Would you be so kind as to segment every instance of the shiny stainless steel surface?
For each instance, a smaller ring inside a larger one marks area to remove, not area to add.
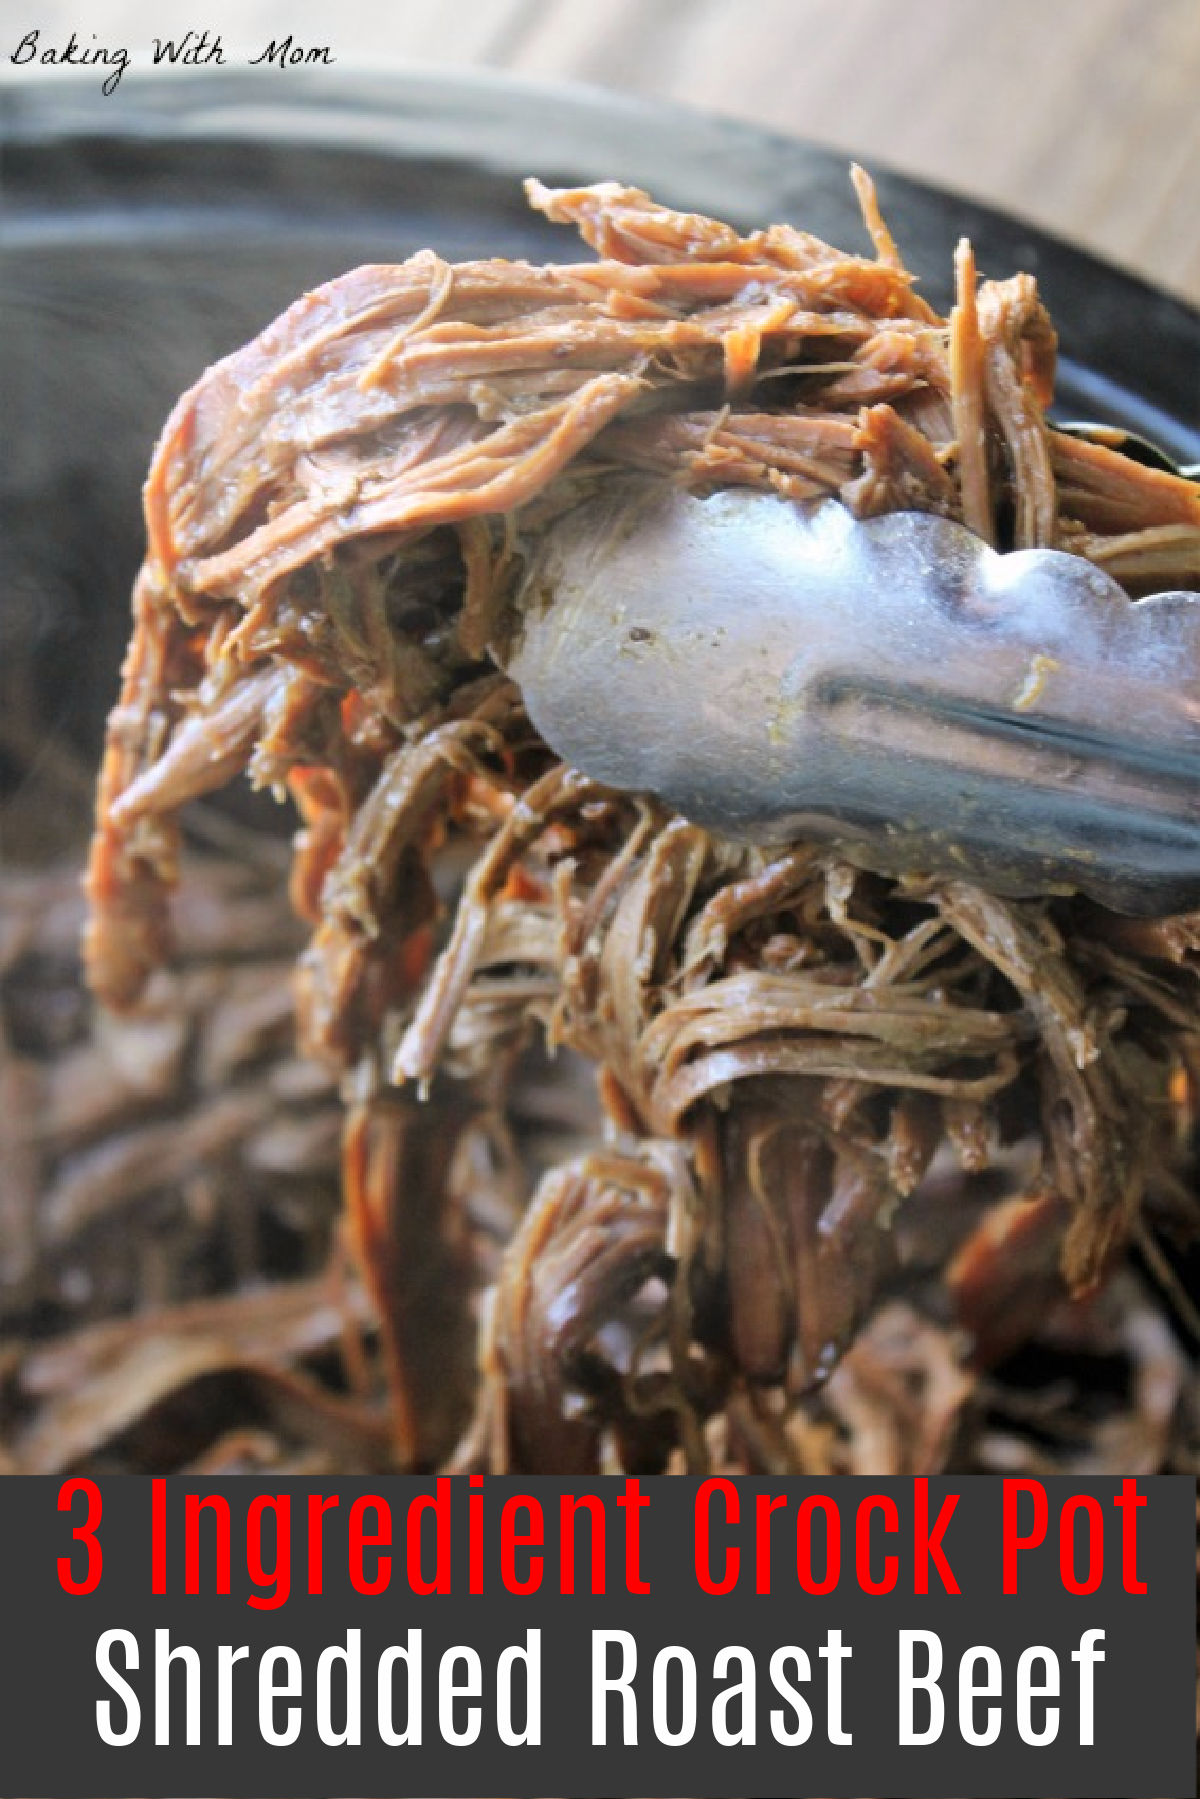
[[[507,658],[540,731],[563,758],[610,786],[651,793],[696,822],[738,838],[769,842],[813,836],[839,841],[852,858],[886,873],[975,874],[1008,893],[1076,888],[1122,911],[1164,913],[1200,903],[1200,596],[1165,592],[1133,604],[1113,579],[1081,557],[1044,549],[999,555],[957,522],[911,512],[858,522],[835,500],[808,507],[739,489],[700,499],[673,487],[628,484],[586,501],[552,525],[531,561],[518,601],[519,631]]]

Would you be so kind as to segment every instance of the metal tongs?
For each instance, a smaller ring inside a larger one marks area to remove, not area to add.
[[[806,506],[739,489],[697,499],[672,486],[617,481],[554,522],[536,547],[518,598],[518,629],[505,657],[536,726],[558,755],[607,786],[650,793],[694,822],[734,838],[765,843],[808,837],[837,842],[849,859],[886,874],[965,875],[1014,895],[1078,890],[1121,912],[1162,915],[1200,905],[1200,595],[1174,590],[1133,603],[1113,579],[1081,557],[1046,549],[999,555],[961,525],[926,513],[900,513],[859,522],[836,500]]]

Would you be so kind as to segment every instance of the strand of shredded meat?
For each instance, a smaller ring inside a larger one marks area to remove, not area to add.
[[[1128,924],[1078,900],[1004,901],[964,883],[889,883],[804,843],[769,853],[723,842],[638,796],[608,793],[554,759],[486,651],[502,631],[525,545],[587,486],[632,469],[702,491],[743,484],[798,501],[836,495],[859,517],[912,508],[959,519],[1000,547],[1059,545],[1107,567],[1131,592],[1200,584],[1200,494],[1193,484],[1048,426],[1056,338],[1030,276],[978,285],[969,248],[959,250],[957,307],[946,322],[920,298],[857,171],[875,259],[845,254],[788,225],[745,234],[609,183],[565,192],[528,184],[532,205],[581,232],[598,259],[587,265],[449,264],[427,251],[396,267],[363,267],[308,295],[184,396],[167,423],[146,485],[147,557],[135,593],[135,627],[102,771],[86,947],[94,990],[127,1008],[167,953],[179,806],[247,769],[256,782],[290,792],[300,816],[291,894],[313,933],[297,977],[303,1045],[344,1073],[351,1102],[344,1163],[347,1197],[389,1346],[400,1452],[411,1466],[435,1460],[472,1405],[468,1379],[437,1395],[409,1323],[415,1281],[445,1282],[444,1343],[457,1368],[473,1330],[452,1221],[439,1202],[454,1141],[469,1115],[502,1105],[506,1071],[533,1028],[596,1063],[610,1143],[546,1180],[508,1249],[484,1324],[476,1415],[462,1454],[474,1466],[705,1465],[717,1414],[733,1439],[779,1390],[790,1404],[833,1368],[885,1276],[898,1208],[948,1156],[975,1179],[996,1159],[1035,1208],[1019,1214],[1023,1241],[1062,1243],[1062,1275],[1077,1292],[1097,1282],[1145,1196],[1176,1194],[1180,1080],[1197,1066],[1195,921]],[[403,1087],[433,1089],[429,1145]],[[965,1321],[982,1333],[988,1306],[971,1298]],[[455,1077],[470,1077],[470,1103],[445,1096]]]

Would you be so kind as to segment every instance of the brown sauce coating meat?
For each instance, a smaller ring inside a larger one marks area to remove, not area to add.
[[[1174,1204],[1182,1104],[1199,1065],[1195,1005],[1200,917],[1130,923],[1078,899],[1003,901],[966,882],[888,882],[807,843],[768,852],[725,843],[640,797],[602,790],[554,759],[486,652],[501,633],[524,543],[587,484],[636,469],[705,491],[739,483],[798,500],[835,495],[861,517],[902,508],[938,511],[1003,546],[1056,545],[1092,559],[1137,593],[1200,584],[1200,497],[1194,485],[1048,427],[1056,338],[1029,276],[978,284],[968,247],[959,250],[957,307],[946,322],[915,293],[860,172],[855,175],[876,259],[846,255],[787,225],[744,235],[611,184],[557,193],[530,182],[531,203],[582,232],[597,261],[540,268],[497,261],[451,266],[427,251],[396,267],[363,267],[306,296],[182,398],[166,425],[146,486],[147,556],[135,590],[135,626],[101,777],[85,950],[94,991],[113,1008],[129,1007],[168,952],[180,806],[245,770],[298,807],[292,901],[313,932],[296,983],[302,1045],[345,1077],[345,1194],[385,1331],[401,1460],[466,1465],[548,1471],[704,1465],[754,1438],[758,1466],[788,1466],[787,1411],[834,1365],[880,1286],[907,1197],[954,1159],[972,1176],[999,1165],[1024,1290],[1055,1291],[1051,1246],[1072,1291],[1095,1284],[1148,1196]],[[499,1117],[516,1059],[534,1030],[594,1061],[609,1135],[605,1148],[547,1175],[510,1242],[476,1336],[455,1154],[481,1121]],[[993,1232],[959,1255],[949,1276],[965,1320],[982,1337],[1005,1310],[1004,1240]]]

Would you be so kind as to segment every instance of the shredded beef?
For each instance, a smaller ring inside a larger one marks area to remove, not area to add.
[[[1195,485],[1049,427],[1056,337],[1029,275],[978,285],[968,245],[959,249],[957,305],[947,322],[919,298],[860,170],[855,175],[875,258],[845,254],[788,225],[745,234],[614,185],[528,192],[533,206],[580,231],[598,257],[591,265],[448,264],[432,253],[353,272],[306,296],[182,398],[164,429],[146,485],[147,557],[135,591],[135,626],[101,777],[86,946],[91,983],[111,1007],[129,1008],[168,953],[180,806],[238,772],[291,794],[301,816],[291,894],[313,932],[297,975],[303,1046],[340,1074],[351,1100],[343,1170],[351,1218],[388,1347],[399,1456],[411,1467],[444,1460],[475,1406],[458,1465],[567,1471],[606,1466],[803,1466],[810,1453],[781,1420],[838,1363],[892,1263],[903,1205],[948,1158],[973,1181],[1000,1167],[1021,1243],[1060,1242],[1067,1287],[1094,1287],[1146,1198],[1176,1204],[1183,1123],[1178,1078],[1197,1068],[1195,920],[1112,921],[1082,899],[1004,900],[966,883],[881,880],[808,843],[769,853],[720,840],[636,794],[608,793],[555,759],[487,652],[503,635],[524,545],[589,486],[637,470],[702,491],[745,485],[799,501],[836,495],[859,517],[912,508],[959,519],[1000,548],[1053,544],[1094,560],[1130,587],[1200,585],[1200,494]],[[596,1063],[609,1143],[546,1177],[494,1275],[474,1383],[471,1279],[453,1156],[482,1118],[498,1118],[515,1061],[534,1031]],[[954,1289],[982,1343],[995,1330],[993,1241],[960,1256]],[[863,1341],[833,1391],[835,1409],[863,1408],[872,1347]]]

